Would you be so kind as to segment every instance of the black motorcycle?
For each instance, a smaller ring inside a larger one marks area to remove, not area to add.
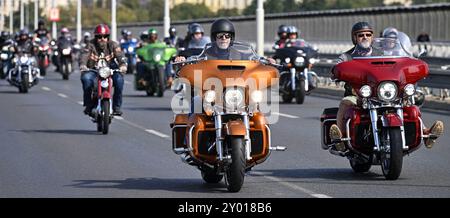
[[[68,39],[62,39],[61,41],[57,43],[58,45],[58,60],[59,71],[62,75],[63,80],[68,80],[73,68],[72,61],[73,63],[73,53],[72,42]]]
[[[35,57],[28,53],[18,51],[14,59],[14,63],[15,67],[9,71],[7,81],[12,85],[18,88],[20,93],[28,93],[29,88],[39,83],[38,75],[40,74],[37,65]]]
[[[312,66],[319,61],[318,56],[318,51],[312,47],[308,45],[302,40],[289,40],[284,48],[274,47],[276,52],[273,58],[283,65],[284,64],[286,71],[280,73],[280,94],[284,103],[290,103],[295,96],[296,104],[303,104],[306,95],[310,93],[317,85],[317,74],[311,71]]]

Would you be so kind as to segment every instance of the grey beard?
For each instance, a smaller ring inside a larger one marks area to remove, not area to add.
[[[369,49],[370,47],[370,42],[368,41],[365,41],[358,43],[359,46],[364,49]]]

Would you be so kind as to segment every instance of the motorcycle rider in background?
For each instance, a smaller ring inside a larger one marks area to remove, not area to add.
[[[0,35],[0,48],[2,49],[1,54],[2,52],[0,75],[0,79],[4,79],[8,73],[11,68],[12,70],[13,65],[12,60],[13,51],[12,50],[15,43],[11,38],[9,31],[2,31]]]
[[[121,107],[122,103],[122,94],[124,82],[123,76],[127,71],[127,64],[126,59],[118,43],[110,40],[110,30],[108,26],[104,24],[98,24],[94,30],[94,34],[95,38],[88,44],[87,48],[84,48],[81,55],[80,62],[81,80],[84,94],[83,99],[85,108],[84,113],[88,115],[92,115],[92,110],[94,109],[96,102],[92,102],[91,95],[93,90],[96,77],[97,77],[96,72],[89,70],[94,68],[101,53],[105,55],[111,69],[119,69],[121,73],[114,73],[112,77],[114,86],[113,105],[113,114],[118,116],[122,115]]]
[[[69,46],[72,47],[76,44],[75,43],[72,37],[68,28],[64,27],[63,27],[60,32],[61,35],[58,38],[56,42],[57,48],[61,48],[63,47],[62,45],[67,43],[71,45]],[[61,53],[58,53],[58,57],[57,57],[52,61],[56,62],[54,63],[56,66],[56,72],[59,72],[61,67],[61,63],[60,58],[62,55]]]
[[[172,27],[169,28],[169,37],[164,38],[164,42],[168,45],[172,47],[174,47],[178,49],[183,43],[183,39],[177,36],[177,32],[176,28],[172,26]]]
[[[275,42],[274,49],[280,49],[285,47],[286,42],[288,38],[288,26],[284,25],[280,25],[278,28],[278,32],[277,32],[279,39]]]
[[[371,25],[366,22],[359,22],[353,25],[351,32],[352,41],[355,46],[340,56],[338,62],[339,63],[352,60],[355,57],[382,56],[381,52],[372,47],[373,39],[373,29]],[[344,113],[350,108],[358,104],[358,99],[356,95],[356,90],[353,90],[349,84],[345,84],[346,91],[345,96],[341,101],[339,107],[336,120],[337,124],[333,124],[330,128],[330,136],[331,140],[340,140],[345,133]],[[435,121],[435,122],[430,129],[425,128],[424,131],[427,134],[432,133],[438,137],[443,134],[444,125],[442,121]],[[431,148],[435,142],[436,138],[432,139],[425,139],[425,144],[427,148]],[[342,151],[345,150],[345,146],[343,142],[338,142],[335,146],[338,151]]]
[[[44,20],[39,20],[38,23],[38,27],[34,32],[33,42],[36,39],[34,38],[39,38],[46,37],[50,42],[52,39],[50,33],[46,27],[45,28],[45,24]]]

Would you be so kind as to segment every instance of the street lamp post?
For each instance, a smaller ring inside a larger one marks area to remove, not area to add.
[[[14,25],[13,10],[12,4],[13,0],[9,0],[8,2],[9,12],[9,29],[11,34],[13,34],[14,29]]]
[[[116,0],[111,0],[111,7],[112,13],[111,27],[111,31],[112,39],[113,41],[117,41],[117,32],[116,15]]]
[[[20,0],[20,29],[23,29],[24,27],[24,0]]]
[[[170,27],[170,13],[169,0],[165,0],[164,11],[164,27],[163,34],[164,32],[164,37],[169,37],[169,33],[168,31]]]
[[[55,39],[57,38],[57,26],[56,21],[53,21],[52,24],[52,38]],[[56,7],[55,0],[52,0],[52,9],[54,9]]]
[[[39,8],[38,5],[39,0],[35,0],[34,3],[34,26],[36,30],[38,27],[38,12]]]
[[[257,29],[256,33],[257,35],[257,51],[258,55],[263,56],[264,56],[264,15],[263,0],[258,0],[257,5],[256,15]]]
[[[81,18],[81,4],[82,4],[81,0],[77,0],[77,40],[80,41],[81,41],[81,35],[82,33],[81,34],[82,29]]]

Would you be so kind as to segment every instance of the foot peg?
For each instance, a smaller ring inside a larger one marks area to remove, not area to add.
[[[268,148],[272,151],[284,151],[288,148],[285,146],[276,146],[274,147],[273,147]]]

